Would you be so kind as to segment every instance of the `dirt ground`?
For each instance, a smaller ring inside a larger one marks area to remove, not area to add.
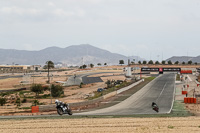
[[[9,133],[13,132],[22,133],[33,133],[31,132],[38,133],[52,133],[54,132],[59,133],[63,132],[78,133],[118,133],[116,132],[130,133],[134,132],[135,133],[156,133],[160,132],[165,133],[163,132],[178,133],[199,133],[200,131],[200,117],[182,117],[180,118],[110,118],[94,118],[72,119],[47,119],[25,120],[0,120],[0,126],[1,124],[0,131],[2,133]]]
[[[104,73],[96,75],[91,75],[94,76],[103,76],[102,78],[103,82],[90,84],[88,85],[83,85],[82,89],[78,86],[76,86],[64,87],[64,93],[65,97],[58,99],[60,100],[67,103],[72,103],[81,102],[87,100],[87,97],[91,95],[95,90],[96,92],[98,88],[102,88],[106,87],[106,86],[105,82],[109,79],[110,80],[125,80],[125,76],[120,74],[124,74],[123,73],[122,69],[118,70],[109,70],[95,69],[93,70],[79,71],[75,70],[69,71],[60,72],[56,72],[50,73],[50,75],[53,74],[54,75],[52,79],[51,77],[51,83],[55,83],[57,81],[66,81],[68,76],[76,74],[81,74],[91,72],[96,72],[94,73],[103,72],[112,72],[110,73]],[[20,88],[26,86],[20,86],[20,81],[24,80],[24,78],[10,78],[8,79],[1,79],[0,82],[0,90],[11,89]],[[34,83],[47,84],[45,83],[47,80],[47,73],[35,73],[34,77],[30,77],[29,79],[31,83],[34,81]],[[27,111],[23,109],[19,110],[15,107],[17,106],[10,103],[4,107],[0,107],[0,114],[4,113],[13,112],[20,112]],[[50,104],[51,102],[51,99],[38,99],[40,103],[46,104]],[[21,107],[29,107],[32,105],[32,101],[29,101],[32,99],[28,99],[30,100],[26,103],[22,103]],[[55,99],[55,98],[53,98],[52,100],[54,103]],[[14,76],[16,75],[18,74],[14,74]],[[30,87],[30,84],[29,86],[26,87]]]

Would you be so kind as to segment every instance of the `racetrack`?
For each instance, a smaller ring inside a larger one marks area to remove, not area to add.
[[[103,109],[87,112],[74,114],[77,115],[123,115],[142,114],[156,114],[156,112],[152,110],[151,106],[152,102],[156,102],[160,109],[159,112],[160,114],[170,113],[173,103],[174,98],[175,78],[175,74],[171,73],[167,73],[160,76],[136,93],[124,101],[116,105]]]

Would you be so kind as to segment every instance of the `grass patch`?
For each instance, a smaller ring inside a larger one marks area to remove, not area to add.
[[[1,91],[0,96],[4,97],[2,96],[13,94],[17,92],[2,92]]]
[[[177,74],[176,77],[176,81],[180,81],[181,79],[180,78],[180,74]]]
[[[44,95],[37,97],[40,98],[44,98],[42,99],[50,98],[50,94],[44,94]]]
[[[31,107],[21,107],[18,109],[31,109]]]
[[[174,126],[169,125],[168,128],[170,129],[174,129]]]
[[[156,78],[154,77],[148,77],[144,79],[149,80],[150,80],[150,81]]]
[[[24,93],[30,93],[30,91],[20,91],[19,93],[20,95],[24,95]]]

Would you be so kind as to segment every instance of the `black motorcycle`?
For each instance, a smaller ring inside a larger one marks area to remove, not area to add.
[[[153,102],[152,105],[152,109],[158,113],[159,112],[159,108],[156,103]]]
[[[60,101],[58,102],[56,102],[57,113],[60,115],[67,114],[72,115],[72,111],[69,106],[69,104],[66,104]]]

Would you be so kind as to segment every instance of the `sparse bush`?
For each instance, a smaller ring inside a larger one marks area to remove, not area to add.
[[[175,126],[170,126],[169,124],[168,128],[173,129],[174,127]]]
[[[33,84],[31,87],[31,91],[34,92],[35,92],[36,96],[36,98],[39,94],[43,93],[43,88],[41,84]]]
[[[21,106],[21,102],[20,98],[17,98],[16,103],[18,107]]]
[[[42,86],[44,91],[46,91],[50,90],[49,86]]]
[[[0,98],[0,105],[2,106],[6,104],[6,99],[4,98]]]
[[[83,82],[81,82],[79,86],[81,88],[82,88]]]
[[[111,86],[111,81],[109,80],[106,81],[107,87],[108,88],[112,87]]]
[[[52,97],[60,97],[63,93],[64,95],[63,87],[59,85],[54,85],[54,83],[51,87],[51,91]]]
[[[50,97],[50,94],[44,94],[44,95],[39,98],[45,98]]]
[[[22,101],[22,103],[26,103],[27,101],[27,99],[25,97]]]
[[[39,101],[38,100],[34,100],[33,102],[33,106],[39,105]]]

